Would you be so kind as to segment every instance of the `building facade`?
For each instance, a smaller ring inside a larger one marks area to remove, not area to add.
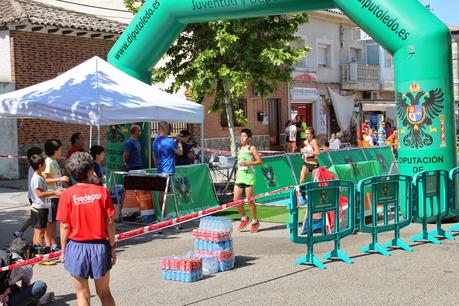
[[[117,38],[125,28],[125,24],[88,14],[68,10],[34,1],[18,0],[0,0],[0,93],[5,93],[27,87],[53,78],[94,56],[98,56],[105,59],[108,52]],[[63,141],[63,153],[70,146],[69,139],[71,134],[77,131],[82,132],[85,138],[89,139],[89,127],[65,124],[43,120],[29,119],[0,119],[0,125],[6,133],[0,134],[0,141],[2,145],[1,154],[18,155],[23,155],[31,146],[38,145],[42,147],[46,139],[57,138]],[[25,160],[4,159],[0,161],[0,179],[13,179],[24,176],[26,165]]]

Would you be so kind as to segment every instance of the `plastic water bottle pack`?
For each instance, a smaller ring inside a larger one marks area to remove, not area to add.
[[[200,220],[199,230],[206,230],[216,232],[222,232],[220,231],[228,232],[232,232],[233,229],[231,219],[222,217],[218,217],[208,216],[210,217],[205,217]]]

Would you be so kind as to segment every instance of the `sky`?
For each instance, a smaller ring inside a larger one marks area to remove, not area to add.
[[[441,20],[448,24],[457,25],[459,26],[459,0],[420,0],[421,3],[426,4],[430,4],[434,14],[438,16]]]

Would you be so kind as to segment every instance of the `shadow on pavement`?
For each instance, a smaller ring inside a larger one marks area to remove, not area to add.
[[[266,280],[242,287],[219,294],[212,296],[199,300],[184,304],[185,306],[188,305],[192,305],[207,301],[213,299],[225,296],[231,294],[235,293],[251,288],[268,283],[283,279],[315,268],[313,267],[307,267],[305,269],[293,272],[283,275]]]
[[[29,218],[29,214],[27,210],[21,209],[10,209],[6,210],[0,210],[0,249],[8,246],[14,238],[13,233],[20,228],[25,221]],[[30,227],[26,232],[24,238],[30,240],[32,236],[32,230]]]
[[[67,302],[74,301],[76,301],[76,295],[75,293],[71,293],[69,294],[56,296],[54,301],[48,305],[69,305],[71,304]],[[96,295],[92,295],[91,298],[94,298],[95,296]]]

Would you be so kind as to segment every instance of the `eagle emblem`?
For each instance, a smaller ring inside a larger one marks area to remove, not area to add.
[[[432,145],[433,141],[433,137],[427,133],[437,132],[437,129],[432,128],[433,120],[439,116],[444,107],[444,94],[440,88],[433,89],[428,92],[422,91],[421,92],[419,84],[411,84],[409,93],[397,93],[396,98],[396,108],[398,117],[403,127],[404,134],[407,134],[403,138],[403,142],[405,146],[413,148],[421,148]]]

